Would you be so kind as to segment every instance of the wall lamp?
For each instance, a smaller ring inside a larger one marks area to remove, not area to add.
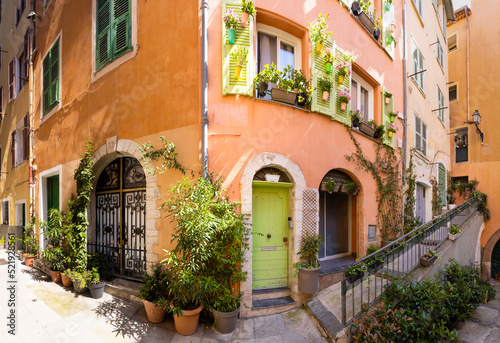
[[[468,123],[471,124],[475,124],[477,133],[480,135],[482,143],[484,143],[484,134],[479,128],[479,126],[481,122],[481,116],[478,111],[477,108],[473,114],[472,113],[473,121]]]

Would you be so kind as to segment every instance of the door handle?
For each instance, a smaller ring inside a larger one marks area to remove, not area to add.
[[[271,238],[271,234],[267,234],[267,238]]]

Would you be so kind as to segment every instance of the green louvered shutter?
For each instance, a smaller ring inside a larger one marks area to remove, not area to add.
[[[443,164],[439,163],[439,178],[438,182],[439,188],[439,193],[442,207],[446,205],[446,170]]]
[[[312,86],[314,91],[312,95],[311,108],[312,111],[331,116],[333,120],[334,118],[336,95],[336,90],[333,86],[328,102],[324,102],[322,99],[322,92],[318,88],[318,82],[321,77],[327,77],[334,78],[334,72],[330,75],[326,74],[325,67],[326,62],[322,54],[317,54],[315,46],[312,46],[311,58],[312,62]],[[323,47],[322,53],[324,53],[326,49],[330,49],[335,52],[335,44],[332,39],[328,39],[325,43]]]
[[[132,48],[131,43],[131,20],[130,9],[131,7],[130,0],[113,0],[113,18],[112,37],[113,59],[120,55]]]
[[[353,1],[355,0],[339,0],[341,3],[342,4],[346,7],[350,9]]]
[[[341,111],[341,102],[337,96],[335,114],[335,120],[339,121],[349,126],[351,125],[351,118],[349,112],[351,109],[351,102],[348,103],[345,111]],[[335,69],[335,77],[336,93],[338,94],[339,91],[351,90],[352,65],[349,66],[351,73],[349,77],[345,77],[343,84],[338,84],[338,72],[336,67]],[[346,62],[343,56],[344,51],[338,47],[336,47],[336,52],[340,58],[339,62]]]
[[[96,36],[96,69],[99,69],[108,63],[112,59],[111,46],[111,27],[110,23],[111,13],[111,4],[110,0],[98,0],[97,5]]]
[[[390,34],[390,24],[394,21],[395,17],[394,12],[394,4],[392,4],[388,12],[384,2],[383,6],[382,27],[382,46],[393,60],[394,58],[395,42],[393,41],[389,44],[387,44],[387,39]]]
[[[45,114],[51,106],[49,104],[50,100],[50,50],[49,52],[43,61],[43,113]]]
[[[223,58],[222,65],[222,75],[223,82],[222,87],[223,95],[234,94],[239,94],[249,96],[254,96],[252,84],[255,71],[253,42],[254,38],[254,27],[252,17],[250,17],[249,22],[246,28],[241,27],[241,25],[236,28],[236,37],[234,45],[229,44],[227,40],[227,31],[221,17],[220,21],[222,29],[222,54]],[[236,64],[230,55],[231,51],[238,48],[239,45],[248,48],[247,63],[242,69],[239,80],[235,76],[235,68]],[[232,9],[234,13],[241,17],[241,0],[224,0],[222,8],[222,16],[227,9]]]
[[[388,105],[385,104],[385,98],[384,94],[386,90],[385,87],[382,87],[382,113],[383,115],[382,122],[386,129],[386,131],[384,135],[383,136],[382,142],[385,144],[394,148],[395,144],[394,143],[395,139],[396,141],[395,134],[391,137],[388,136],[387,128],[390,124],[391,126],[390,117],[390,112],[393,111],[394,107],[394,94],[390,99],[390,101]]]
[[[54,107],[59,101],[59,39],[54,45],[50,53],[50,65],[51,63],[50,72],[50,108]]]

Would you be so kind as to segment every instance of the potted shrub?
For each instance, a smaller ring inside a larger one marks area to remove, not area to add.
[[[339,85],[341,85],[345,82],[344,81],[345,78],[350,76],[351,71],[350,64],[346,62],[342,62],[338,64],[337,63],[336,68],[338,72],[338,81]]]
[[[387,91],[385,91],[384,94],[385,100],[385,104],[388,105],[390,104],[390,101],[392,97],[392,93],[391,93]]]
[[[384,262],[384,258],[379,254],[366,260],[366,264],[368,268],[373,273],[377,272],[383,266]],[[377,245],[375,244],[368,247],[366,255],[370,255],[379,250],[381,248]]]
[[[456,240],[461,234],[461,227],[458,225],[453,225],[453,223],[449,229],[449,239],[452,241]]]
[[[91,272],[86,270],[79,272],[81,271],[75,270],[71,270],[69,275],[73,283],[73,287],[75,292],[78,293],[83,293],[87,291],[88,289],[88,284],[92,276]]]
[[[354,182],[349,182],[346,184],[347,188],[346,193],[350,195],[357,195],[359,190],[359,186]]]
[[[376,41],[378,41],[381,33],[381,29],[382,25],[380,16],[378,16],[377,11],[375,8],[373,12],[372,20],[375,25],[374,31],[373,32],[373,36]]]
[[[372,19],[369,15],[369,6],[371,5],[371,1],[364,2],[363,0],[359,2],[360,9],[358,11],[358,18],[359,20],[371,34],[373,34],[375,30],[375,24]]]
[[[330,31],[326,31],[327,27],[327,20],[329,16],[328,14],[323,17],[320,12],[317,21],[317,23],[313,25],[310,23],[308,23],[308,27],[311,41],[313,46],[315,46],[317,54],[321,53],[325,41],[334,34]]]
[[[330,49],[326,49],[324,56],[325,62],[325,71],[327,74],[331,74],[332,70],[332,65],[335,58],[332,50]]]
[[[319,276],[320,266],[318,256],[322,240],[321,234],[312,234],[305,230],[301,239],[301,247],[298,253],[300,256],[300,262],[293,263],[293,268],[295,269],[294,276],[298,276],[298,287],[300,292],[307,294],[313,294],[317,292],[319,288]]]
[[[362,119],[361,115],[360,110],[352,110],[349,112],[352,120],[352,127],[359,127],[360,122]]]
[[[254,78],[253,82],[254,86],[257,90],[258,96],[262,97],[266,96],[268,88],[269,83],[277,83],[277,68],[275,64],[266,64],[263,70],[258,73]]]
[[[392,124],[390,124],[387,129],[387,132],[390,139],[397,131],[397,127]]]
[[[151,273],[144,273],[142,277],[144,284],[138,288],[139,292],[138,296],[143,302],[147,315],[149,321],[153,323],[159,323],[163,321],[168,303],[167,298],[167,293],[168,279],[167,272],[163,270],[161,264],[157,264],[152,267]]]
[[[293,70],[292,75],[293,73],[293,85],[292,87],[295,92],[297,92],[297,105],[303,107],[310,107],[311,101],[311,97],[313,93],[313,89],[310,82],[306,78],[303,74],[301,70]]]
[[[47,239],[48,246],[42,253],[43,258],[49,262],[51,266],[51,278],[53,282],[61,282],[61,273],[64,269],[64,264],[66,257],[63,248],[63,236],[61,216],[58,209],[49,209],[48,220],[49,221],[40,223],[40,226],[45,238]]]
[[[321,185],[321,189],[322,191],[326,191],[330,193],[337,192],[339,191],[341,186],[341,182],[340,181],[336,181],[332,179],[327,179],[323,181]]]
[[[323,93],[322,100],[325,102],[327,102],[329,98],[330,93],[333,87],[333,81],[328,77],[321,77],[318,81],[318,86],[319,90]]]
[[[39,250],[39,243],[38,236],[35,231],[33,226],[27,226],[27,228],[23,235],[22,241],[24,246],[24,250],[25,252],[24,256],[25,266],[33,266],[33,261],[37,258]]]
[[[373,137],[375,132],[375,126],[376,126],[373,120],[371,120],[367,122],[364,121],[360,122],[359,128],[361,132],[362,132],[371,137]]]
[[[94,299],[97,299],[102,298],[106,284],[106,282],[100,280],[100,276],[98,271],[95,267],[90,270],[90,277],[88,281],[88,285],[91,295]]]
[[[347,283],[352,284],[354,284],[357,280],[362,278],[363,277],[365,272],[367,272],[367,266],[363,263],[356,263],[355,261],[355,264],[345,270],[345,276]]]
[[[216,289],[212,297],[211,308],[214,317],[216,330],[224,334],[230,333],[234,331],[236,327],[237,318],[239,313],[242,294],[238,292],[235,295],[235,290],[230,291],[227,287],[221,286]]]
[[[107,281],[111,281],[113,276],[113,264],[102,252],[97,252],[97,253],[89,255],[87,259],[87,267],[90,271],[91,269],[96,268],[99,274],[102,279]]]
[[[234,59],[236,63],[235,70],[235,78],[240,79],[240,76],[242,68],[246,65],[247,61],[247,59],[248,49],[243,46],[237,46],[230,54],[233,59]]]
[[[282,102],[294,105],[297,97],[297,92],[293,91],[297,87],[294,87],[295,83],[294,78],[298,71],[296,71],[289,65],[282,70],[276,72],[276,88],[272,88],[271,93],[272,99],[276,101]]]
[[[347,88],[342,91],[339,91],[338,96],[339,100],[341,104],[341,110],[344,111],[346,110],[347,106],[347,105],[351,99],[349,88],[348,90]]]
[[[224,12],[223,19],[226,29],[227,29],[228,43],[232,45],[235,41],[236,33],[235,28],[239,25],[240,21],[239,17],[234,13],[232,9],[229,9]]]
[[[245,28],[247,27],[249,16],[255,17],[256,13],[255,7],[253,1],[249,0],[242,0],[241,15],[241,26]]]
[[[375,129],[374,138],[378,138],[382,137],[385,132],[385,126],[383,125],[377,125]]]
[[[420,262],[423,267],[427,267],[434,263],[438,256],[435,250],[431,249],[422,257],[420,258]]]
[[[67,287],[71,287],[73,286],[73,282],[71,278],[72,273],[70,269],[67,269],[62,272],[61,273],[61,279],[63,286]]]

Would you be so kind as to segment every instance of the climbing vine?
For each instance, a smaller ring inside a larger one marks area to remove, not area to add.
[[[407,181],[404,196],[405,201],[404,206],[404,234],[410,232],[414,229],[422,224],[419,217],[416,216],[415,209],[415,201],[416,177],[414,169],[415,165],[413,159],[413,149],[410,152],[410,158],[408,168],[406,169],[406,173]]]
[[[359,144],[353,135],[351,129],[347,129],[357,151],[349,155],[345,155],[346,160],[357,163],[357,167],[371,174],[377,185],[377,219],[381,234],[382,239],[388,239],[391,234],[398,237],[402,231],[402,201],[403,197],[400,174],[400,162],[401,154],[397,155],[393,149],[385,145],[380,144],[376,144],[376,153],[373,161],[368,159],[363,152]]]
[[[178,153],[174,151],[176,147],[174,143],[166,140],[164,136],[159,136],[162,144],[162,148],[157,148],[150,142],[145,143],[140,147],[138,149],[142,154],[141,160],[146,168],[148,174],[163,174],[166,170],[171,169],[175,169],[180,171],[185,175],[185,168],[177,161],[177,157]],[[161,161],[161,165],[156,167],[156,169],[151,167],[148,163],[148,160],[155,161]]]

